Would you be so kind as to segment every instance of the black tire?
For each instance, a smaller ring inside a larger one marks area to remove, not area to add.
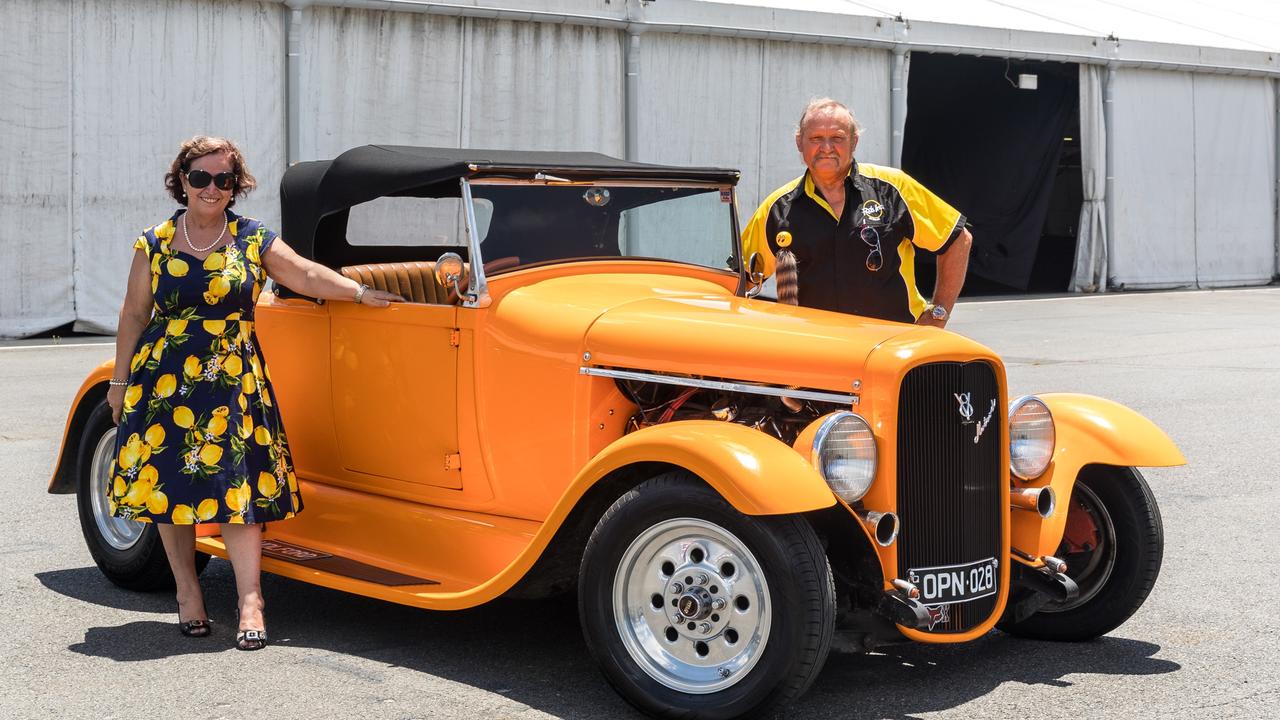
[[[1092,551],[1071,553],[1065,539],[1058,551],[1068,565],[1067,573],[1080,587],[1080,597],[1065,603],[1049,603],[1021,622],[1002,621],[1000,629],[1021,637],[1061,641],[1081,641],[1096,638],[1117,628],[1137,611],[1151,592],[1161,569],[1164,541],[1162,521],[1156,500],[1141,474],[1134,468],[1098,465],[1084,467],[1077,479],[1068,513],[1086,513],[1097,528],[1100,542]]]
[[[744,516],[692,474],[678,470],[651,479],[620,497],[600,518],[586,546],[579,575],[579,610],[588,647],[611,685],[633,706],[658,718],[719,719],[767,715],[801,695],[818,675],[830,649],[835,613],[834,583],[827,559],[813,528],[800,516]],[[693,606],[684,598],[697,594],[701,608],[721,607],[721,612],[674,621],[677,612]],[[663,670],[651,660],[677,658],[687,671]],[[693,582],[678,593],[672,585]],[[685,681],[692,689],[676,688]]]
[[[105,499],[106,489],[102,453],[107,453],[107,462],[113,455],[115,430],[110,407],[103,399],[92,411],[85,423],[77,453],[77,503],[81,529],[90,553],[98,567],[111,582],[123,588],[139,591],[174,590],[175,583],[157,528],[152,523],[135,523],[111,518],[102,501],[94,502],[99,491]],[[199,574],[211,559],[207,554],[196,553],[196,570]],[[142,525],[140,536],[136,534],[136,525]]]

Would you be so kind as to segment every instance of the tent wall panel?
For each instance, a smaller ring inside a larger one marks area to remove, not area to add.
[[[301,160],[328,159],[351,147],[370,143],[454,146],[458,144],[462,88],[463,19],[414,13],[395,13],[325,7],[316,7],[305,12],[302,42],[299,126]]]
[[[0,246],[4,258],[0,263],[0,337],[24,335],[39,332],[75,319],[71,272],[73,257],[68,215],[71,190],[68,163],[72,152],[68,110],[71,104],[70,39],[67,1],[16,0],[0,3],[0,28],[36,27],[39,32],[8,32],[0,48],[0,109]]]
[[[1195,162],[1196,182],[1195,211],[1198,285],[1202,287],[1269,283],[1274,272],[1275,234],[1274,194],[1276,165],[1275,100],[1269,79],[1199,74],[1194,76],[1195,106]]]
[[[1115,92],[1115,237],[1111,239],[1111,282],[1127,287],[1145,288],[1266,284],[1274,273],[1276,120],[1274,95],[1268,79],[1150,70],[1120,69]]]
[[[859,159],[876,163],[888,162],[890,141],[889,96],[890,51],[836,46],[675,34],[647,33],[641,36],[639,161],[736,167],[744,173],[739,189],[740,212],[746,217],[770,191],[804,171],[794,143],[795,125],[807,100],[828,95],[849,104],[866,130],[857,152]]]
[[[1193,76],[1189,73],[1136,69],[1120,69],[1116,79],[1113,135],[1115,191],[1113,206],[1115,235],[1111,241],[1111,281],[1125,286],[1152,287],[1194,284],[1196,272],[1196,174]]]
[[[235,210],[279,227],[278,188],[284,165],[284,26],[280,5],[268,2],[218,2],[210,0],[130,2],[126,12],[115,2],[79,2],[72,6],[74,174],[76,190],[72,207],[73,241],[76,249],[75,288],[78,329],[114,332],[130,261],[132,241],[144,227],[162,220],[176,206],[163,187],[163,178],[181,142],[196,133],[224,135],[237,140],[260,187],[236,205]]]

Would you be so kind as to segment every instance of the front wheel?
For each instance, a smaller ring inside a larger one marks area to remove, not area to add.
[[[117,429],[109,406],[103,399],[90,413],[80,439],[77,470],[77,503],[81,528],[90,553],[98,567],[111,582],[123,588],[142,591],[172,590],[174,581],[158,531],[154,525],[113,516],[108,499],[109,490],[114,479],[111,471],[115,460]],[[196,553],[196,569],[198,574],[208,563],[209,555]]]
[[[1057,553],[1068,565],[1067,575],[1079,585],[1079,595],[1071,601],[1048,603],[1021,622],[1003,621],[999,628],[1014,635],[1045,640],[1078,641],[1098,637],[1118,627],[1140,608],[1155,584],[1162,562],[1164,540],[1161,516],[1153,494],[1141,474],[1134,468],[1092,465],[1082,470],[1073,489],[1064,536]]]
[[[599,521],[585,549],[579,580],[580,615],[588,646],[609,681],[626,700],[651,716],[687,718],[732,718],[769,712],[802,694],[824,664],[832,637],[835,608],[833,577],[819,540],[809,524],[798,517],[749,517],[740,513],[694,476],[679,471],[656,477],[620,497]]]

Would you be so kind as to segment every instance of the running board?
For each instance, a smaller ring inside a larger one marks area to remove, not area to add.
[[[272,538],[264,538],[261,571],[319,586],[405,605],[434,610],[455,610],[473,606],[487,598],[472,597],[475,585],[452,578],[425,578],[373,565],[351,558]],[[197,550],[226,559],[227,553],[221,536],[197,537]]]
[[[322,572],[386,586],[431,585],[440,585],[438,581],[405,574],[367,564],[356,560],[327,553],[274,539],[263,539],[262,544],[262,555],[266,557],[300,565]]]

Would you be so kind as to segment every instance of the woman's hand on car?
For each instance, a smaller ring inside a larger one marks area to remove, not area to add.
[[[125,386],[109,386],[106,399],[112,411],[112,415],[113,423],[118,425],[120,420],[125,392]]]

